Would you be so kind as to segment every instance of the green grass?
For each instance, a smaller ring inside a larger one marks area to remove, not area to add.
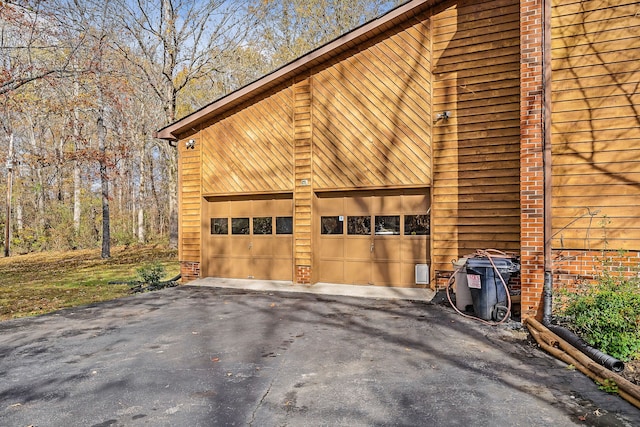
[[[111,281],[129,281],[139,279],[136,270],[154,261],[158,261],[165,267],[166,273],[165,281],[179,274],[179,264],[177,258],[177,251],[159,247],[142,246],[138,247],[112,247],[111,259],[101,259],[99,250],[84,250],[64,252],[46,252],[0,258],[0,320],[43,314],[65,308],[118,298],[130,294],[129,285],[109,285]]]

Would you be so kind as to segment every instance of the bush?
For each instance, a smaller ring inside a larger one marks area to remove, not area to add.
[[[556,313],[567,324],[566,326],[594,347],[612,356],[624,361],[640,357],[640,289],[638,279],[613,274],[605,269],[594,284],[582,283],[575,289],[559,291],[556,308]]]
[[[156,261],[146,265],[136,270],[139,276],[141,281],[149,285],[157,285],[165,274],[165,268],[160,262]]]

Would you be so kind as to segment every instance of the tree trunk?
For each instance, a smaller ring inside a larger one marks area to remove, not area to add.
[[[81,209],[81,184],[80,165],[77,159],[73,163],[73,217],[74,241],[79,235],[80,231]],[[73,112],[73,129],[74,145],[76,152],[80,149],[80,124],[79,111],[78,107],[74,107]],[[74,79],[74,95],[77,99],[79,96],[79,83],[77,79]]]
[[[145,165],[146,151],[144,141],[141,148],[139,169],[140,171],[139,185],[138,198],[138,203],[137,221],[138,225],[137,230],[138,242],[142,244],[146,243],[145,242],[144,223],[144,216],[143,201],[145,198],[146,193],[145,190]]]
[[[110,224],[109,201],[109,185],[106,152],[106,128],[104,124],[102,111],[100,111],[97,121],[97,133],[100,155],[100,172],[102,200],[102,247],[101,258],[110,258]]]
[[[177,182],[178,178],[177,155],[177,151],[174,147],[166,146],[170,150],[168,158],[169,159],[168,172],[169,181],[168,179],[169,207],[169,247],[172,249],[178,249],[178,187]]]
[[[14,138],[13,133],[10,133],[9,138],[9,147],[7,161],[7,191],[6,210],[5,229],[4,256],[9,258],[10,254],[11,223],[11,208],[13,173],[13,142]]]
[[[16,204],[16,211],[15,215],[16,219],[16,227],[19,232],[22,232],[24,227],[23,214],[23,210],[22,205],[19,200],[18,200]]]
[[[45,204],[45,187],[42,170],[40,167],[36,167],[35,170],[37,180],[37,184],[35,190],[35,194],[37,214],[37,222],[40,228],[37,234],[43,233],[44,235],[46,229]],[[33,152],[39,155],[41,151],[39,148],[34,131],[34,125],[30,118],[29,137]]]

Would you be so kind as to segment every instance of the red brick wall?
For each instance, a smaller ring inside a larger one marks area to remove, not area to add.
[[[543,66],[544,27],[543,0],[521,0],[520,5],[521,68],[520,119],[521,147],[520,159],[521,163],[521,282],[522,291],[521,304],[523,318],[542,315],[541,308],[544,277],[544,172],[543,164],[544,128],[543,106],[544,102]]]
[[[182,261],[180,263],[180,271],[182,276],[181,280],[183,284],[184,283],[200,278],[200,262]]]
[[[619,252],[619,251],[554,250],[553,257],[554,288],[571,287],[580,282],[591,282],[606,269],[615,274],[620,274],[626,277],[639,277],[640,259],[640,251]]]
[[[295,283],[300,284],[310,284],[311,282],[311,267],[307,266],[296,266],[296,278]]]

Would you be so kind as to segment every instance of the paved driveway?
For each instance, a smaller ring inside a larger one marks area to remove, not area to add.
[[[591,381],[536,349],[523,339],[523,333],[508,327],[492,328],[458,317],[445,307],[418,301],[376,299],[184,286],[42,316],[0,323],[0,426],[323,426],[566,426],[583,425],[640,426],[640,413],[621,398],[601,393]]]

